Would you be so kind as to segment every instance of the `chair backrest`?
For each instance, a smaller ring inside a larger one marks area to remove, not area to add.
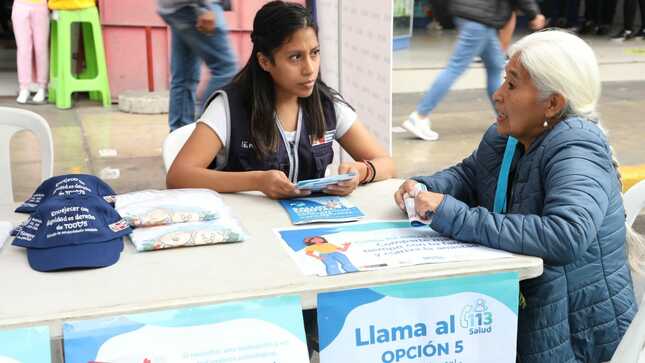
[[[638,362],[645,361],[645,308],[642,306],[645,304],[645,300],[641,303],[641,307],[622,339],[610,362],[611,363],[615,363]]]
[[[177,155],[181,149],[192,133],[195,128],[195,123],[192,123],[181,127],[175,130],[168,135],[166,137],[163,143],[162,150],[162,154],[165,168],[166,172],[169,170]]]
[[[623,198],[626,217],[626,224],[632,226],[638,216],[645,207],[645,180],[642,180],[631,187],[625,192]],[[638,302],[644,294],[645,290],[645,276],[634,271],[632,271],[632,275],[634,283],[634,288]]]
[[[634,222],[636,218],[643,208],[645,208],[645,179],[640,181],[631,187],[625,192],[623,197],[626,216],[626,223],[631,226]]]
[[[11,173],[10,152],[10,142],[13,135],[17,132],[23,130],[28,130],[35,134],[40,144],[41,166],[41,170],[40,181],[45,180],[53,175],[53,162],[54,158],[53,149],[53,143],[51,130],[44,118],[37,114],[27,110],[5,107],[0,107],[0,204],[7,204],[14,203]]]
[[[611,363],[636,362],[640,363],[645,361],[645,296],[642,292],[645,281],[645,276],[642,276],[632,270],[632,274],[637,300],[642,299],[638,312],[625,334],[612,358]],[[645,181],[640,181],[625,192],[623,197],[626,216],[626,224],[632,226],[635,220],[645,206]]]

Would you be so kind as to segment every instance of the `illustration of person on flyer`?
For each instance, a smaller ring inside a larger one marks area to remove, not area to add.
[[[342,248],[328,242],[324,237],[318,236],[304,238],[304,243],[308,246],[304,249],[306,254],[323,262],[325,266],[327,275],[333,275],[351,272],[357,272],[358,270],[342,252],[347,251],[350,245],[350,242],[343,243]]]

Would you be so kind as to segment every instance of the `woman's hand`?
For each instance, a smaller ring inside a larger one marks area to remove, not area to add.
[[[416,186],[419,182],[409,179],[401,185],[394,195],[395,202],[399,207],[403,211],[405,211],[405,207],[404,200],[406,194],[409,196],[415,196],[417,192]]]
[[[444,195],[430,191],[420,191],[416,188],[417,182],[413,180],[406,180],[395,193],[394,196],[395,201],[401,210],[405,211],[404,197],[415,197],[415,209],[417,213],[421,218],[425,219],[427,212],[435,212],[441,202],[443,201]]]
[[[415,198],[415,209],[417,213],[422,219],[426,219],[426,216],[428,212],[434,213],[444,198],[444,194],[437,193],[430,191],[418,192]]]
[[[359,176],[360,174],[354,163],[344,163],[339,166],[338,172],[339,174],[354,173],[355,175],[352,179],[334,184],[328,186],[322,191],[328,194],[344,196],[349,194],[355,190],[359,184]]]
[[[276,170],[269,170],[267,171],[261,171],[260,177],[258,181],[258,189],[267,196],[272,199],[280,199],[310,195],[311,191],[295,189],[297,188],[295,186],[282,171]]]

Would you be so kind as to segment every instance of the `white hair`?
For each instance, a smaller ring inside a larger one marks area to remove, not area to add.
[[[543,100],[555,93],[560,94],[567,102],[560,117],[577,116],[597,122],[598,116],[596,109],[601,90],[600,76],[596,57],[590,46],[580,38],[573,34],[560,30],[547,30],[534,33],[524,37],[511,46],[509,53],[511,57],[517,55],[520,63],[529,74],[540,95]]]
[[[597,124],[605,134],[607,132],[600,124],[598,114],[596,110],[601,91],[601,86],[597,59],[592,49],[585,41],[573,34],[560,30],[547,29],[524,37],[510,47],[509,53],[510,57],[517,56],[520,63],[529,74],[543,101],[556,92],[565,98],[566,104],[560,116],[564,117],[577,116]],[[645,237],[635,232],[630,225],[626,225],[626,245],[628,253],[628,261],[633,271],[645,274]],[[622,181],[618,168],[619,164],[614,152],[610,145],[612,163],[616,171],[622,188]]]

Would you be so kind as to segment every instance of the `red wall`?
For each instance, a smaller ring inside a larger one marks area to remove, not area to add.
[[[167,90],[169,85],[170,49],[170,41],[169,30],[164,21],[156,14],[156,0],[98,0],[104,39],[109,80],[113,99],[118,98],[119,93],[128,90]],[[232,0],[233,10],[225,13],[230,31],[229,35],[237,54],[240,65],[244,64],[250,55],[252,47],[249,35],[252,29],[252,24],[256,11],[269,0]],[[304,5],[305,0],[294,0]],[[150,42],[146,42],[149,36]]]

